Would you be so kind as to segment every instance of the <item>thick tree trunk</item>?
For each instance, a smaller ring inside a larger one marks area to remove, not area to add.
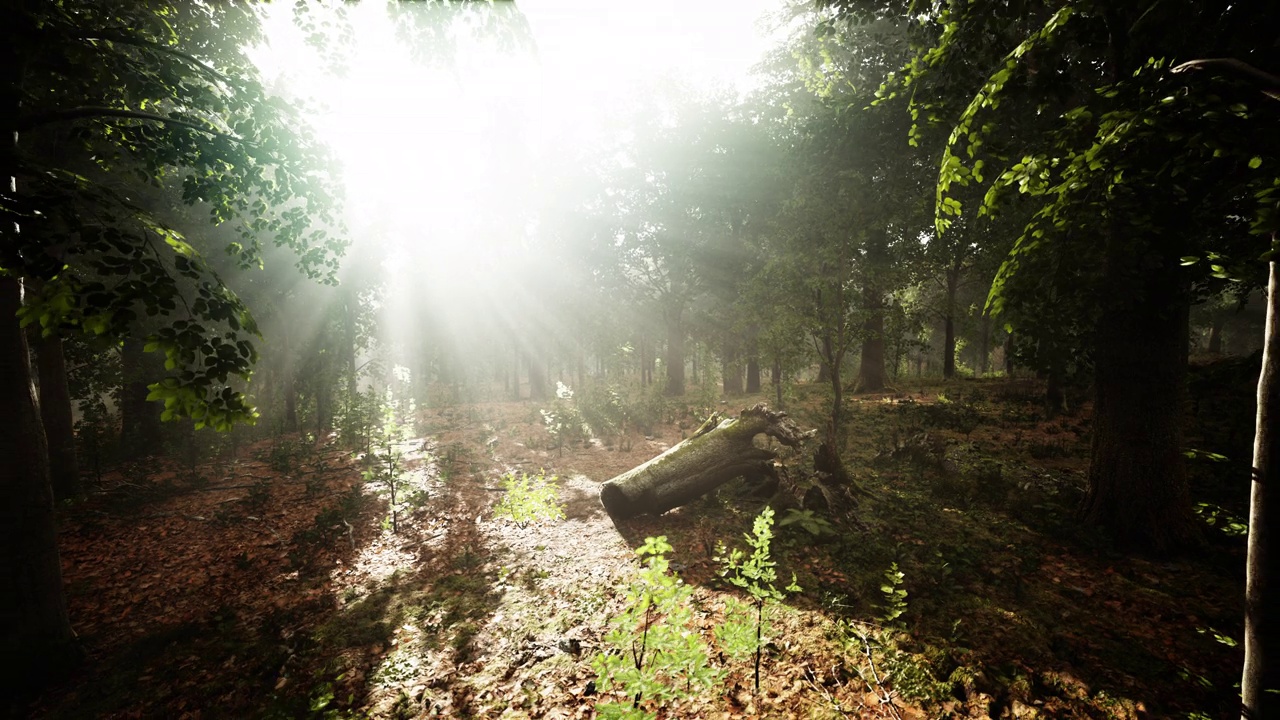
[[[36,357],[39,383],[39,405],[49,452],[51,482],[55,498],[61,500],[77,496],[80,492],[80,474],[77,457],[73,418],[62,340],[56,335],[42,337],[38,327],[35,332]]]
[[[727,396],[734,396],[743,394],[741,355],[741,349],[738,338],[730,334],[724,338],[721,355],[722,367],[722,391]]]
[[[878,291],[868,288],[864,293],[864,309],[868,314],[863,327],[863,337],[858,380],[858,389],[862,392],[878,392],[885,388],[884,308]]]
[[[667,334],[667,345],[666,366],[667,382],[665,390],[665,394],[669,396],[682,396],[685,392],[685,365],[684,348],[685,340],[682,319],[683,308],[675,307],[664,311]]]
[[[745,391],[748,393],[759,393],[761,389],[761,378],[759,358],[753,355],[747,359],[746,372],[746,386]]]
[[[763,403],[743,411],[737,419],[721,419],[717,412],[694,435],[647,462],[602,484],[600,494],[602,504],[614,519],[619,520],[642,514],[658,515],[687,503],[738,477],[770,472],[775,453],[754,445],[754,438],[762,432],[793,448],[812,434],[801,431],[784,413],[771,411]]]
[[[1175,257],[1155,254],[1112,238],[1108,242],[1104,287],[1117,289],[1099,322],[1097,336],[1094,420],[1088,495],[1082,510],[1083,520],[1109,528],[1119,546],[1165,554],[1200,541],[1192,511],[1183,456],[1182,418],[1185,412],[1188,335],[1189,294]]]
[[[1274,692],[1280,688],[1280,632],[1274,619],[1279,598],[1276,585],[1280,577],[1279,555],[1271,547],[1269,516],[1276,503],[1275,479],[1280,476],[1280,434],[1274,425],[1280,418],[1280,267],[1273,261],[1270,267],[1262,366],[1258,387],[1258,403],[1253,461],[1248,544],[1244,645],[1245,657],[1241,687],[1244,720],[1255,720],[1280,716],[1280,696]]]
[[[0,517],[0,689],[22,692],[43,682],[75,662],[78,657],[67,613],[57,546],[56,523],[46,443],[32,383],[27,342],[15,314],[21,305],[21,284],[13,276],[0,276],[0,410],[5,416],[5,431],[0,433]],[[1,706],[11,699],[7,692]]]

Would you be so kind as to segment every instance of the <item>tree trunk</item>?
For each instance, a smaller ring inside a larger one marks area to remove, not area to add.
[[[745,391],[748,393],[759,393],[761,389],[761,378],[759,358],[753,355],[747,359],[746,372],[746,386]]]
[[[1007,334],[1003,345],[1005,373],[1008,378],[1013,378],[1015,365],[1014,360],[1014,334],[1012,331]]]
[[[956,343],[954,323],[954,318],[956,310],[956,299],[959,287],[961,273],[963,268],[959,259],[947,270],[944,322],[943,365],[943,378],[949,380],[955,376]]]
[[[0,433],[0,491],[4,498],[0,510],[0,688],[17,693],[41,684],[76,662],[78,655],[68,617],[57,545],[56,523],[46,441],[32,383],[27,342],[16,315],[21,305],[21,283],[13,276],[0,276],[0,410],[5,416],[5,431]]]
[[[943,364],[942,372],[944,379],[950,379],[954,377],[955,373],[955,365],[956,343],[954,329],[954,322],[952,317],[949,313],[944,319]]]
[[[825,361],[821,361],[819,365],[819,371],[815,382],[822,383],[830,382],[831,373],[830,366]]]
[[[869,313],[863,327],[863,339],[859,369],[858,388],[862,392],[878,392],[885,388],[884,308],[878,291],[869,287],[864,293],[864,310]]]
[[[667,333],[667,343],[666,366],[667,382],[665,390],[665,394],[669,396],[682,396],[685,392],[685,365],[684,348],[685,340],[682,319],[683,308],[673,307],[664,311]]]
[[[1185,412],[1188,336],[1189,292],[1175,257],[1163,256],[1113,237],[1108,239],[1103,287],[1117,288],[1098,322],[1093,433],[1088,495],[1082,510],[1083,520],[1109,529],[1120,547],[1167,553],[1199,542],[1199,534],[1192,512],[1183,454],[1182,418]]]
[[[743,394],[742,373],[742,367],[740,361],[740,350],[735,337],[730,336],[724,341],[722,356],[722,390],[726,396],[734,396]]]
[[[130,458],[137,458],[159,449],[160,437],[160,406],[147,400],[149,392],[147,385],[151,375],[146,367],[148,359],[144,349],[144,341],[132,337],[124,339],[122,353],[122,373],[124,385],[121,396],[121,443],[126,456]]]
[[[658,515],[685,504],[738,477],[768,473],[776,454],[753,444],[755,436],[762,433],[775,438],[785,445],[794,447],[812,434],[801,431],[784,413],[771,411],[763,403],[743,411],[737,419],[722,419],[717,412],[692,436],[645,463],[602,483],[600,494],[601,503],[616,521],[642,514]]]
[[[990,360],[991,350],[990,346],[991,336],[991,316],[984,310],[981,316],[980,323],[980,327],[977,362],[975,366],[978,377],[986,376],[989,372],[990,368]]]
[[[1223,349],[1222,346],[1222,334],[1225,318],[1220,312],[1213,315],[1208,342],[1207,352],[1213,354],[1221,354]]]
[[[346,388],[348,405],[353,403],[358,393],[357,338],[356,316],[355,307],[357,299],[353,293],[348,292],[344,304],[344,340],[343,345],[344,359],[347,371],[347,379]]]
[[[530,386],[529,395],[531,400],[539,401],[547,399],[547,382],[546,368],[535,352],[526,354],[526,362]]]
[[[1276,554],[1270,546],[1269,506],[1275,504],[1276,488],[1272,486],[1280,470],[1280,432],[1276,431],[1275,424],[1280,417],[1280,269],[1274,260],[1270,265],[1262,370],[1259,378],[1248,540],[1244,645],[1245,657],[1241,686],[1244,720],[1255,720],[1280,716],[1280,697],[1274,691],[1280,688],[1280,651],[1276,645],[1280,639],[1274,617],[1280,597],[1277,593],[1277,581],[1280,577]]]
[[[775,357],[772,368],[771,375],[771,381],[775,391],[776,399],[776,405],[779,410],[784,409],[783,399],[782,374],[782,367],[780,359]]]
[[[37,327],[35,331],[36,358],[39,383],[39,405],[49,452],[51,482],[55,499],[61,500],[78,496],[81,490],[73,419],[62,340],[56,335],[43,336]]]

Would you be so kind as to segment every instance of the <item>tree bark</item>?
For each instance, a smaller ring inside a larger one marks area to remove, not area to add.
[[[0,410],[6,418],[6,430],[0,433],[0,489],[5,501],[0,503],[0,597],[0,687],[18,692],[39,684],[73,664],[79,658],[67,612],[57,545],[56,525],[46,443],[32,383],[27,342],[16,315],[21,305],[21,283],[13,276],[0,276]]]
[[[682,319],[683,308],[677,307],[670,307],[663,312],[667,331],[666,366],[667,382],[665,390],[665,394],[669,396],[682,396],[685,392],[685,361],[684,350],[685,340]]]
[[[1222,330],[1224,325],[1225,317],[1219,313],[1215,313],[1213,317],[1208,341],[1207,352],[1213,354],[1221,354],[1223,350],[1222,343]]]
[[[1088,496],[1082,510],[1083,520],[1110,529],[1118,546],[1165,554],[1198,543],[1201,538],[1193,517],[1183,455],[1182,418],[1185,412],[1188,335],[1189,291],[1175,257],[1157,255],[1152,249],[1113,237],[1107,241],[1104,287],[1117,289],[1099,321],[1097,332],[1094,421]]]
[[[862,392],[877,392],[885,389],[884,308],[879,292],[873,288],[869,288],[864,291],[864,309],[868,314],[863,327],[863,338],[858,381],[858,389]]]
[[[1270,546],[1269,514],[1276,503],[1274,482],[1280,470],[1280,432],[1276,432],[1275,423],[1280,417],[1280,269],[1274,260],[1270,265],[1262,370],[1259,378],[1248,540],[1244,645],[1245,657],[1241,686],[1243,708],[1242,720],[1254,720],[1280,716],[1280,697],[1274,691],[1280,688],[1280,652],[1274,615],[1278,597],[1277,582],[1280,576],[1276,553]]]
[[[772,368],[771,375],[771,382],[775,391],[776,401],[776,405],[779,410],[784,409],[783,398],[783,389],[782,384],[783,376],[781,360],[775,356]]]
[[[525,355],[530,388],[529,394],[530,400],[547,400],[548,381],[545,366],[535,352],[530,352]]]
[[[692,436],[645,463],[602,483],[600,494],[601,503],[616,521],[642,514],[658,515],[685,504],[738,477],[769,472],[776,454],[755,445],[754,438],[762,432],[793,448],[813,433],[801,431],[784,413],[771,411],[763,403],[743,411],[737,419],[722,419],[717,412]]]
[[[137,458],[159,449],[160,437],[160,418],[161,408],[148,400],[148,379],[151,375],[146,367],[148,358],[144,350],[145,343],[140,339],[132,337],[124,339],[122,351],[122,372],[124,385],[121,397],[121,443],[127,457]]]
[[[39,405],[49,452],[51,482],[55,499],[60,500],[74,497],[80,494],[81,488],[73,417],[62,341],[57,335],[43,336],[38,328],[34,331],[35,338],[37,370],[39,381]]]
[[[956,340],[955,335],[954,320],[956,305],[956,297],[958,292],[961,274],[963,269],[960,258],[947,270],[944,321],[943,365],[943,377],[948,380],[954,377],[955,373]]]

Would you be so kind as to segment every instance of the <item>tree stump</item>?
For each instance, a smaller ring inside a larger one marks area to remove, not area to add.
[[[776,453],[755,445],[754,438],[762,433],[789,447],[796,447],[816,431],[802,431],[785,413],[772,411],[762,403],[740,412],[739,417],[722,419],[719,413],[713,414],[694,435],[672,447],[658,456],[601,484],[600,499],[607,512],[616,520],[643,514],[658,515],[685,504],[738,477],[770,473]]]

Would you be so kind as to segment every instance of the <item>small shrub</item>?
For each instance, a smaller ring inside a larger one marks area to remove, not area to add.
[[[557,382],[556,399],[550,409],[541,409],[541,415],[548,432],[555,441],[557,451],[562,453],[564,445],[585,441],[589,436],[589,430],[581,414],[573,402],[573,391],[562,382]]]
[[[546,477],[544,471],[540,471],[535,477],[522,472],[518,478],[514,472],[503,475],[501,481],[505,493],[502,499],[494,509],[494,518],[508,518],[522,528],[531,522],[564,520],[564,507],[559,502],[556,476]]]
[[[746,591],[751,600],[749,604],[733,599],[726,605],[726,622],[716,630],[717,639],[727,655],[736,659],[754,658],[753,674],[755,692],[759,692],[761,656],[766,639],[769,604],[785,599],[785,593],[774,586],[777,580],[776,565],[770,555],[774,511],[768,505],[754,520],[752,533],[743,536],[751,550],[750,556],[736,548],[726,555],[722,545],[718,559],[722,564],[721,575],[730,583]],[[792,593],[801,591],[792,575],[792,581],[784,590]]]
[[[905,576],[899,569],[897,563],[893,562],[883,576],[885,582],[881,585],[880,589],[884,597],[884,603],[881,607],[881,614],[880,618],[886,626],[901,626],[901,617],[907,612],[907,591],[901,587]]]
[[[692,590],[671,573],[665,555],[673,549],[664,537],[650,538],[635,553],[642,559],[643,567],[625,595],[627,606],[623,613],[612,620],[604,641],[610,648],[594,657],[591,664],[598,676],[597,687],[603,692],[620,689],[631,702],[602,701],[595,706],[601,718],[657,718],[649,707],[692,696],[715,685],[721,676],[710,664],[706,646],[700,635],[692,629],[693,615],[690,605]]]

